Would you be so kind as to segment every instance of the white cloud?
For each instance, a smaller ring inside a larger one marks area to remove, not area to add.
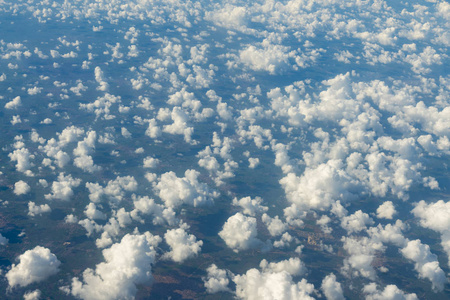
[[[341,222],[341,226],[345,229],[347,230],[348,234],[350,234],[354,232],[357,233],[367,228],[366,225],[373,225],[374,221],[370,218],[368,214],[364,213],[360,210],[358,210],[353,214],[342,218]]]
[[[32,217],[36,216],[37,215],[42,215],[43,213],[47,213],[51,212],[51,209],[49,205],[47,204],[37,205],[33,202],[29,201],[31,202],[28,202],[28,215]]]
[[[250,216],[256,216],[257,214],[261,214],[267,211],[268,207],[261,205],[261,204],[263,200],[261,197],[255,197],[253,200],[251,197],[247,196],[238,200],[237,197],[233,199],[232,205],[236,206],[240,206],[242,208],[242,212]]]
[[[39,300],[41,297],[41,292],[38,288],[37,290],[26,292],[24,295],[24,300]]]
[[[172,251],[165,253],[163,257],[170,259],[176,262],[182,262],[185,260],[198,255],[200,253],[203,242],[197,240],[195,236],[186,232],[184,228],[179,228],[175,229],[169,230],[163,235],[166,242],[170,247]]]
[[[414,300],[419,299],[415,293],[407,294],[401,290],[395,285],[387,285],[382,291],[378,290],[377,286],[374,282],[365,286],[364,287],[363,291],[366,295],[366,300]]]
[[[15,150],[7,155],[10,157],[11,161],[16,161],[16,167],[17,171],[25,173],[27,175],[32,175],[32,173],[29,169],[33,166],[29,160],[34,159],[35,156],[31,154],[27,148],[21,148]]]
[[[19,195],[27,194],[30,190],[30,186],[24,181],[20,180],[14,184],[14,194]]]
[[[272,218],[265,213],[264,213],[262,217],[263,222],[267,227],[271,236],[278,236],[284,233],[284,232],[287,228],[287,224],[280,220],[278,216],[276,216]]]
[[[98,219],[100,220],[104,220],[106,219],[106,215],[97,209],[96,205],[92,202],[87,205],[85,210],[84,213],[89,219],[94,220]]]
[[[428,204],[423,200],[415,204],[415,208],[411,211],[416,217],[420,218],[420,224],[424,227],[441,233],[441,244],[448,257],[450,258],[450,202],[445,202],[442,200],[432,203]],[[450,259],[449,264],[450,266]]]
[[[6,238],[1,234],[0,235],[0,246],[3,246],[8,244],[9,240]]]
[[[275,263],[273,262],[269,263],[265,260],[260,261],[260,265],[261,269],[265,272],[270,272],[275,273],[286,272],[291,275],[294,276],[298,276],[303,275],[305,274],[307,270],[304,263],[297,257],[293,258],[291,258],[287,260],[283,260],[279,262]]]
[[[376,213],[377,211],[377,217],[379,218],[392,219],[395,214],[397,213],[393,204],[392,201],[386,201],[378,207]]]
[[[74,187],[78,187],[80,185],[81,181],[80,179],[74,179],[70,174],[66,176],[65,177],[64,173],[60,173],[58,177],[58,181],[54,181],[52,184],[52,190],[51,194],[47,194],[45,195],[45,199],[50,200],[58,200],[67,201],[73,196],[73,192],[72,188]]]
[[[219,269],[214,263],[207,268],[207,274],[206,278],[202,278],[204,282],[204,283],[207,293],[211,294],[219,292],[225,292],[230,291],[229,286],[228,288],[229,283],[229,279],[228,279],[226,270]]]
[[[97,66],[95,69],[95,79],[99,84],[99,86],[97,88],[98,90],[103,91],[107,91],[109,87],[108,83],[105,81],[103,72],[100,67]]]
[[[82,282],[77,278],[73,278],[71,286],[71,294],[76,297],[86,300],[133,299],[137,289],[135,285],[148,283],[152,280],[151,270],[151,266],[154,262],[156,253],[155,249],[162,239],[157,236],[152,236],[149,232],[134,235],[128,234],[123,237],[120,243],[117,243],[102,252],[106,262],[97,264],[95,270],[87,268],[82,275]]]
[[[18,96],[16,97],[12,100],[11,101],[6,103],[4,107],[7,109],[16,109],[20,106],[21,106],[22,102],[21,104],[21,98],[22,97]]]
[[[420,240],[414,240],[408,242],[406,246],[400,250],[404,257],[413,261],[415,269],[419,274],[419,278],[425,278],[431,281],[433,290],[438,291],[442,291],[447,280],[444,271],[439,267],[439,263],[437,259],[436,255],[432,254],[428,245],[422,244]]]
[[[247,217],[240,213],[236,213],[236,214],[228,218],[219,234],[220,237],[225,241],[226,245],[232,249],[237,252],[251,248],[256,247],[262,243],[257,237],[257,228],[256,219],[252,217]]]
[[[242,275],[236,275],[232,278],[236,285],[236,296],[240,299],[252,300],[265,299],[300,299],[309,300],[315,299],[309,295],[314,292],[314,286],[310,284],[304,279],[296,283],[292,279],[291,275],[285,271],[281,271],[263,270],[262,272],[256,269],[251,269]]]
[[[322,280],[322,283],[321,288],[327,300],[344,300],[345,298],[343,294],[343,292],[342,287],[340,283],[336,281],[336,276],[332,273],[328,275]]]
[[[18,257],[19,261],[18,265],[14,264],[5,276],[7,279],[10,287],[14,287],[18,285],[23,287],[32,283],[44,281],[49,277],[56,274],[61,263],[53,253],[51,253],[49,249],[39,246],[37,246],[33,249],[25,252]]]
[[[219,195],[216,191],[212,191],[206,184],[198,181],[199,172],[190,169],[185,171],[185,177],[178,178],[174,172],[169,172],[162,174],[154,188],[155,193],[163,200],[166,207],[177,207],[183,204],[188,204],[195,207],[208,204],[212,204],[213,199]]]
[[[145,159],[144,157],[143,164],[144,168],[154,168],[158,165],[160,161],[158,159],[151,157],[146,157]]]

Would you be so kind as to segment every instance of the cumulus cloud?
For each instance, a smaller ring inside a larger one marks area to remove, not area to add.
[[[376,213],[377,211],[377,217],[379,218],[392,219],[395,214],[397,213],[393,204],[392,201],[386,201],[378,207]]]
[[[336,276],[332,273],[328,275],[322,280],[322,283],[321,288],[327,300],[344,300],[345,298],[343,294],[343,291],[340,283],[336,281]]]
[[[37,205],[33,202],[31,201],[29,202],[28,203],[28,215],[32,217],[36,216],[37,215],[42,215],[43,213],[47,213],[51,212],[51,209],[49,205],[47,204]]]
[[[229,282],[231,280],[228,279],[227,272],[226,270],[219,269],[214,263],[207,268],[207,276],[203,278],[204,283],[207,293],[211,294],[219,292],[225,292],[230,291],[229,286],[228,288]]]
[[[251,269],[242,275],[234,275],[233,280],[236,285],[236,296],[241,299],[253,300],[262,299],[306,299],[304,300],[315,299],[309,295],[314,292],[314,286],[303,279],[297,283],[293,281],[291,274],[284,270],[277,271],[269,269],[261,271],[257,269]]]
[[[154,188],[155,193],[163,200],[166,206],[174,208],[184,204],[188,204],[196,207],[202,205],[211,204],[214,198],[218,197],[218,192],[212,190],[204,183],[198,181],[199,172],[190,169],[185,171],[184,177],[177,177],[173,171],[162,174]]]
[[[16,161],[16,167],[17,171],[25,173],[27,175],[33,175],[33,174],[30,170],[31,166],[32,168],[32,164],[29,160],[34,159],[35,156],[29,152],[30,151],[26,148],[15,149],[12,153],[7,154],[10,157],[11,161]]]
[[[269,208],[265,206],[262,206],[261,204],[263,200],[261,197],[257,197],[253,199],[252,198],[248,196],[240,199],[234,198],[232,204],[235,206],[239,206],[242,208],[242,212],[250,216],[255,216],[262,213],[266,212]]]
[[[22,104],[21,102],[21,98],[19,95],[12,100],[6,103],[4,107],[7,109],[17,109]]]
[[[37,246],[33,249],[25,252],[18,257],[19,262],[17,265],[13,264],[10,270],[5,275],[8,281],[10,287],[20,286],[24,287],[32,283],[44,281],[49,277],[56,274],[61,263],[53,253],[51,253],[49,249],[39,246]]]
[[[1,234],[0,235],[0,246],[1,246],[8,245],[6,244],[10,241]]]
[[[438,260],[436,255],[432,254],[428,245],[422,244],[420,240],[412,240],[407,243],[406,247],[402,248],[401,252],[405,258],[413,261],[415,269],[419,274],[419,278],[425,278],[430,280],[432,284],[432,288],[437,291],[442,291],[447,280],[444,271],[440,268]]]
[[[81,184],[81,179],[73,178],[70,174],[66,176],[61,172],[58,177],[58,181],[54,181],[52,184],[52,192],[45,195],[45,199],[50,200],[58,200],[67,201],[73,196],[73,192],[72,187],[77,187]]]
[[[249,249],[255,247],[263,243],[257,238],[257,229],[256,218],[246,216],[240,213],[236,213],[227,220],[223,226],[222,230],[219,232],[219,236],[225,241],[226,245],[232,249],[236,252]]]
[[[30,190],[30,186],[24,181],[20,180],[14,184],[14,194],[19,195],[27,194]]]
[[[114,244],[109,248],[102,251],[105,262],[97,264],[95,270],[89,268],[84,271],[82,275],[82,281],[77,277],[72,280],[70,292],[74,296],[86,300],[91,299],[103,300],[112,299],[133,299],[137,289],[136,284],[146,284],[150,283],[152,278],[151,271],[155,258],[156,253],[155,249],[162,239],[147,232],[143,234],[128,234],[123,237],[120,243]]]
[[[38,288],[37,290],[26,292],[24,295],[24,300],[39,300],[41,297],[41,292]]]
[[[353,214],[342,218],[341,222],[341,226],[350,234],[354,232],[359,232],[367,228],[368,227],[365,226],[374,224],[374,221],[370,218],[368,214],[364,213],[360,210],[358,210]]]
[[[200,253],[203,242],[197,240],[195,236],[186,232],[184,228],[179,228],[175,229],[169,230],[165,233],[164,238],[166,242],[170,247],[171,251],[164,254],[165,258],[171,259],[176,262],[182,262],[185,260],[198,255]]]
[[[366,300],[414,300],[418,299],[416,293],[408,294],[401,290],[395,285],[387,285],[383,290],[379,290],[374,282],[365,286],[364,287],[363,291],[366,295]]]

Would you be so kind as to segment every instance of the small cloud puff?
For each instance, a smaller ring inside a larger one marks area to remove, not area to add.
[[[392,219],[395,214],[397,213],[395,209],[394,205],[392,201],[385,201],[384,203],[377,208],[377,217],[379,218]]]
[[[197,241],[195,236],[191,234],[187,234],[184,228],[178,228],[176,229],[168,230],[164,236],[166,243],[171,247],[171,251],[164,254],[164,258],[171,259],[176,262],[182,262],[187,259],[196,256],[200,253],[203,242],[201,241]]]
[[[14,186],[14,194],[19,195],[27,194],[30,190],[30,186],[25,182],[21,180],[17,182],[16,182]]]
[[[207,293],[212,294],[219,292],[226,292],[231,290],[228,287],[229,281],[226,270],[219,269],[214,263],[207,268],[207,277],[203,278],[204,283]]]
[[[366,300],[414,300],[419,299],[415,293],[407,294],[401,290],[395,285],[387,285],[382,291],[378,290],[376,283],[370,283],[363,288],[363,291],[366,295]]]
[[[225,241],[226,245],[232,249],[237,252],[255,247],[263,243],[258,239],[256,238],[257,234],[257,227],[256,218],[244,216],[244,215],[240,213],[236,213],[227,220],[222,229],[219,233],[219,236]]]
[[[12,100],[6,103],[4,107],[7,109],[16,109],[23,104],[21,102],[21,98],[19,95]]]
[[[39,246],[38,246],[31,250],[27,250],[26,252],[19,256],[19,264],[13,264],[11,268],[6,275],[7,280],[10,287],[14,287],[18,285],[23,287],[33,283],[42,281],[55,274],[59,271],[59,267],[61,263],[54,254],[51,253],[49,249]]]
[[[89,268],[84,271],[82,275],[82,282],[77,278],[73,278],[70,291],[73,296],[84,300],[91,299],[133,299],[137,290],[136,285],[150,282],[152,278],[151,273],[151,266],[154,262],[156,253],[155,249],[162,239],[158,236],[154,236],[148,232],[135,235],[129,234],[125,235],[120,242],[113,245],[110,248],[103,250],[104,262],[97,264],[95,270]]]

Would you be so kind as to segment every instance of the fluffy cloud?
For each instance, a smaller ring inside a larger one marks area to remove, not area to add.
[[[442,291],[447,280],[444,271],[439,267],[439,263],[437,259],[436,255],[432,254],[429,246],[420,242],[420,240],[412,240],[414,241],[409,241],[405,247],[401,249],[401,253],[408,259],[413,261],[415,269],[419,274],[419,278],[425,278],[430,280],[432,284],[432,288],[437,291]]]
[[[11,101],[6,103],[4,107],[7,109],[16,109],[20,106],[22,105],[20,96],[15,97],[12,101],[11,99]]]
[[[14,184],[14,194],[19,195],[27,194],[30,190],[30,186],[25,182],[21,180]]]
[[[379,218],[392,219],[396,212],[394,205],[392,202],[393,201],[386,201],[378,207],[376,213],[377,211],[377,217]]]
[[[197,241],[195,236],[186,232],[184,228],[175,229],[169,230],[165,233],[164,238],[166,242],[170,247],[171,251],[165,254],[164,257],[172,260],[176,262],[182,262],[187,259],[196,256],[200,253],[203,242],[201,241]]]
[[[214,198],[218,197],[219,194],[215,191],[213,191],[204,183],[198,182],[198,177],[200,173],[194,170],[185,170],[185,177],[180,178],[173,172],[169,172],[162,174],[154,188],[155,193],[163,200],[166,206],[174,208],[184,204],[188,204],[196,207],[202,205],[211,204]]]
[[[207,276],[203,279],[204,283],[207,293],[213,294],[213,293],[229,291],[228,285],[229,283],[229,279],[228,279],[226,270],[219,269],[214,263],[207,268]]]
[[[265,212],[269,209],[267,208],[269,207],[263,206],[261,204],[263,200],[261,197],[257,197],[254,199],[248,196],[240,199],[234,198],[232,204],[235,206],[239,206],[242,208],[242,212],[250,216],[255,216],[256,214],[260,214]]]
[[[49,205],[47,204],[37,205],[33,202],[29,201],[31,202],[28,202],[28,215],[32,217],[33,217],[37,215],[41,215],[44,213],[52,212],[51,211],[51,209]]]
[[[358,210],[353,214],[342,218],[341,222],[341,226],[345,229],[346,229],[349,234],[356,232],[356,233],[366,229],[366,225],[370,225],[374,224],[374,221],[370,218],[368,214],[364,213],[360,210]]]
[[[434,203],[428,204],[423,200],[415,204],[415,208],[411,211],[415,216],[420,218],[420,224],[424,227],[441,233],[441,244],[448,257],[450,258],[450,202],[445,202],[441,200]],[[450,259],[449,264],[450,266]]]
[[[343,294],[343,291],[340,283],[336,281],[336,276],[332,273],[328,275],[322,280],[322,283],[321,288],[327,300],[344,300],[345,298]]]
[[[39,300],[41,297],[41,292],[38,288],[37,290],[26,292],[24,295],[24,300]]]
[[[286,193],[288,199],[302,209],[317,209],[322,210],[331,206],[334,201],[339,200],[350,200],[355,198],[355,194],[350,191],[355,190],[356,183],[354,179],[350,178],[342,168],[342,162],[338,161],[330,161],[326,164],[322,164],[315,168],[307,168],[301,177],[296,176],[294,173],[290,173],[279,181]]]
[[[225,241],[226,245],[232,249],[237,252],[258,246],[263,242],[256,238],[257,234],[256,219],[252,217],[247,217],[240,213],[237,213],[229,218],[225,223],[221,231],[219,232],[219,236]]]
[[[19,261],[18,265],[13,264],[10,270],[5,275],[8,281],[9,287],[21,286],[23,287],[35,282],[39,282],[45,280],[49,277],[56,274],[61,263],[54,254],[51,253],[49,249],[39,246],[38,246],[31,250],[28,250],[18,257]]]
[[[25,173],[26,175],[30,175],[34,174],[28,169],[30,169],[32,165],[30,161],[32,159],[34,159],[34,155],[30,154],[30,152],[25,148],[21,148],[15,150],[7,156],[9,156],[11,160],[12,161],[16,161],[16,167],[17,171]]]
[[[10,241],[1,234],[0,235],[0,246],[1,246],[8,245],[6,244]]]
[[[52,192],[51,194],[47,194],[45,195],[45,199],[52,200],[58,200],[67,201],[73,196],[73,192],[72,188],[74,187],[78,187],[80,185],[81,181],[80,179],[75,179],[70,175],[65,176],[64,173],[60,173],[58,177],[58,181],[54,181],[52,184]]]
[[[377,285],[375,283],[371,283],[364,287],[363,291],[366,295],[366,300],[414,300],[419,299],[415,293],[407,294],[401,290],[395,285],[388,285],[381,291],[377,289]]]
[[[83,272],[82,281],[77,278],[73,278],[71,286],[71,294],[76,297],[86,300],[130,299],[134,298],[137,284],[147,284],[152,280],[151,270],[151,266],[154,262],[156,253],[155,248],[161,240],[158,236],[153,236],[148,232],[134,235],[129,234],[125,235],[120,242],[113,245],[109,248],[102,251],[105,261],[97,265],[95,270],[87,269]]]
[[[314,291],[314,286],[303,279],[297,283],[293,281],[291,274],[284,270],[277,271],[269,269],[261,271],[257,269],[251,269],[242,275],[234,275],[233,280],[236,285],[236,296],[241,299],[251,300],[264,299],[302,299],[306,300],[315,299],[309,295]]]

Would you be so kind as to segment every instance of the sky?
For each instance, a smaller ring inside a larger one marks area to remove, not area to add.
[[[375,299],[444,299],[450,297],[450,199],[449,195],[450,115],[450,4],[446,1],[317,0],[265,1],[54,0],[0,0],[0,144],[0,292],[5,299]]]

